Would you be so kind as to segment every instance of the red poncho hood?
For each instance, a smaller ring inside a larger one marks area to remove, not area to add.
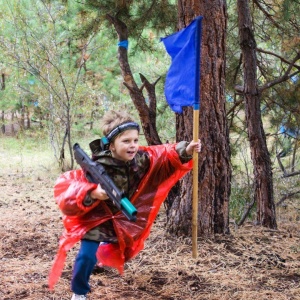
[[[96,187],[96,184],[87,182],[82,170],[75,170],[64,173],[58,179],[54,188],[54,196],[57,203],[63,214],[63,219],[65,230],[60,239],[58,252],[49,276],[49,288],[53,289],[62,272],[67,253],[83,236],[90,229],[110,219],[113,221],[113,225],[118,238],[119,243],[103,245],[98,248],[97,255],[98,262],[103,265],[112,267],[118,269],[119,273],[123,274],[124,263],[138,254],[144,247],[144,242],[149,235],[151,227],[156,217],[161,205],[176,182],[192,168],[192,161],[182,164],[175,149],[176,144],[168,144],[155,146],[140,147],[141,150],[148,152],[150,159],[150,166],[149,170],[142,180],[138,189],[133,196],[131,201],[138,211],[136,222],[131,222],[120,212],[114,215],[110,211],[105,204],[105,201],[98,202],[91,206],[85,207],[82,203],[86,193]]]

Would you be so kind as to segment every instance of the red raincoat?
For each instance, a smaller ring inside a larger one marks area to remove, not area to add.
[[[115,268],[122,274],[125,262],[134,257],[144,248],[144,242],[149,235],[152,224],[156,217],[161,205],[176,182],[192,168],[192,160],[187,163],[182,164],[173,144],[144,147],[140,147],[140,149],[149,153],[150,161],[150,166],[149,170],[142,180],[138,189],[133,196],[131,201],[138,211],[136,222],[131,222],[120,212],[113,215],[107,206],[104,201],[95,202],[92,206],[87,207],[82,204],[87,192],[95,189],[97,185],[87,181],[82,170],[75,170],[64,173],[58,179],[54,188],[54,196],[59,207],[64,215],[63,220],[65,230],[60,239],[58,252],[49,276],[49,288],[53,289],[62,272],[67,253],[83,236],[87,231],[104,222],[111,219],[118,239],[119,244],[109,244],[99,247],[97,253],[97,260],[103,265]]]

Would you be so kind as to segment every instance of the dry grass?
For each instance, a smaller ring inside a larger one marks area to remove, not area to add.
[[[127,264],[123,276],[119,276],[115,270],[107,269],[97,269],[91,279],[92,292],[89,296],[90,300],[129,299],[152,299],[177,300],[188,299],[239,300],[258,299],[295,300],[300,299],[300,244],[299,221],[280,223],[278,232],[247,224],[241,228],[231,228],[231,234],[227,236],[216,236],[210,239],[198,239],[198,259],[192,259],[191,250],[191,240],[169,236],[164,231],[165,218],[162,210],[144,249],[136,258]],[[0,234],[1,238],[0,259],[0,300],[19,299],[70,299],[71,293],[69,286],[73,262],[77,247],[69,253],[63,274],[53,293],[47,287],[48,273],[57,249],[58,239],[62,230],[60,214],[53,200],[53,183],[58,173],[49,171],[47,160],[38,156],[20,160],[20,153],[12,154],[14,163],[6,164],[6,156],[0,154],[0,184],[1,188],[0,209]]]

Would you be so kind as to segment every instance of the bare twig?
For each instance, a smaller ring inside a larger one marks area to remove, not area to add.
[[[300,193],[300,189],[299,191],[289,193],[284,195],[276,204],[276,206],[277,206],[281,205],[284,201],[290,198],[295,195]]]
[[[279,24],[279,23],[274,20],[272,15],[268,12],[268,10],[263,7],[259,1],[255,0],[253,1],[255,4],[263,13],[270,21],[276,28],[283,30],[283,29]]]
[[[256,48],[257,51],[263,53],[271,55],[280,59],[281,61],[286,63],[290,65],[292,62],[287,60],[287,59],[273,52],[269,51],[263,49],[258,47],[259,48]],[[294,67],[298,69],[300,69],[300,65],[294,64]]]
[[[293,60],[289,65],[289,66],[286,71],[283,75],[277,78],[276,79],[265,84],[259,88],[260,93],[266,89],[267,89],[273,86],[283,82],[287,80],[292,76],[300,72],[300,71],[295,73],[291,75],[290,73],[292,68],[295,67],[295,63],[299,58],[300,60],[300,53],[299,51]]]

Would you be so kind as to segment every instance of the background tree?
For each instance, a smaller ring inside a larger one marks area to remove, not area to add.
[[[68,145],[69,154],[72,158],[71,133],[71,127],[76,114],[74,103],[79,100],[75,96],[75,92],[79,84],[80,73],[83,65],[86,48],[81,48],[80,66],[74,76],[69,72],[73,67],[62,44],[65,44],[67,39],[62,33],[63,25],[59,15],[65,12],[64,8],[58,3],[48,3],[41,1],[34,5],[30,2],[11,2],[5,6],[6,12],[4,21],[14,25],[7,30],[14,30],[14,34],[6,34],[1,41],[1,48],[5,54],[6,62],[12,67],[16,67],[19,83],[16,83],[21,94],[31,95],[30,101],[36,103],[47,116],[47,120],[49,127],[49,138],[56,157],[60,164],[62,169],[73,167],[73,161],[71,158],[71,165],[65,165],[65,145]]]
[[[6,90],[5,89],[6,83],[6,75],[3,69],[1,72],[0,89],[2,91]],[[1,117],[1,129],[2,133],[5,133],[5,126],[4,113],[5,113],[3,109],[2,108]]]
[[[266,140],[263,128],[260,110],[260,93],[258,90],[256,72],[256,44],[250,18],[250,12],[248,4],[248,0],[238,0],[239,32],[240,30],[240,44],[242,49],[244,80],[244,85],[242,93],[244,98],[246,115],[247,127],[251,151],[251,156],[254,166],[254,176],[255,180],[254,191],[254,196],[257,202],[257,220],[261,225],[273,228],[277,227],[276,221],[274,200],[273,195],[273,180],[272,176],[271,163],[266,143]]]
[[[271,119],[267,112],[273,111],[272,116],[277,108],[273,105],[275,97],[273,87],[287,80],[296,74],[291,70],[296,66],[295,62],[299,59],[299,55],[290,53],[295,56],[291,60],[281,57],[281,63],[277,64],[269,55],[279,58],[274,52],[264,50],[260,46],[266,47],[266,43],[271,37],[275,28],[284,36],[286,31],[276,20],[277,17],[266,11],[277,12],[276,16],[281,9],[278,6],[258,1],[254,1],[255,5],[251,11],[247,1],[237,1],[238,7],[240,43],[242,52],[238,64],[237,71],[243,65],[243,70],[240,74],[239,71],[235,72],[237,81],[242,80],[242,86],[238,85],[235,86],[238,97],[243,96],[245,103],[245,112],[248,136],[254,173],[253,194],[253,200],[248,210],[256,204],[257,212],[256,216],[258,224],[272,228],[277,228],[274,203],[272,166],[263,125],[263,118]],[[255,15],[255,19],[264,20],[263,23],[256,22],[251,19],[251,15]],[[266,105],[260,105],[263,99]],[[255,33],[258,38],[258,43],[255,38]],[[235,104],[240,105],[240,99]],[[243,80],[238,74],[243,75]],[[290,22],[295,26],[296,22]],[[260,24],[264,24],[263,28]],[[260,55],[256,55],[259,51]],[[268,9],[264,8],[266,5]],[[279,73],[276,68],[280,70]],[[276,119],[279,120],[277,115]]]

